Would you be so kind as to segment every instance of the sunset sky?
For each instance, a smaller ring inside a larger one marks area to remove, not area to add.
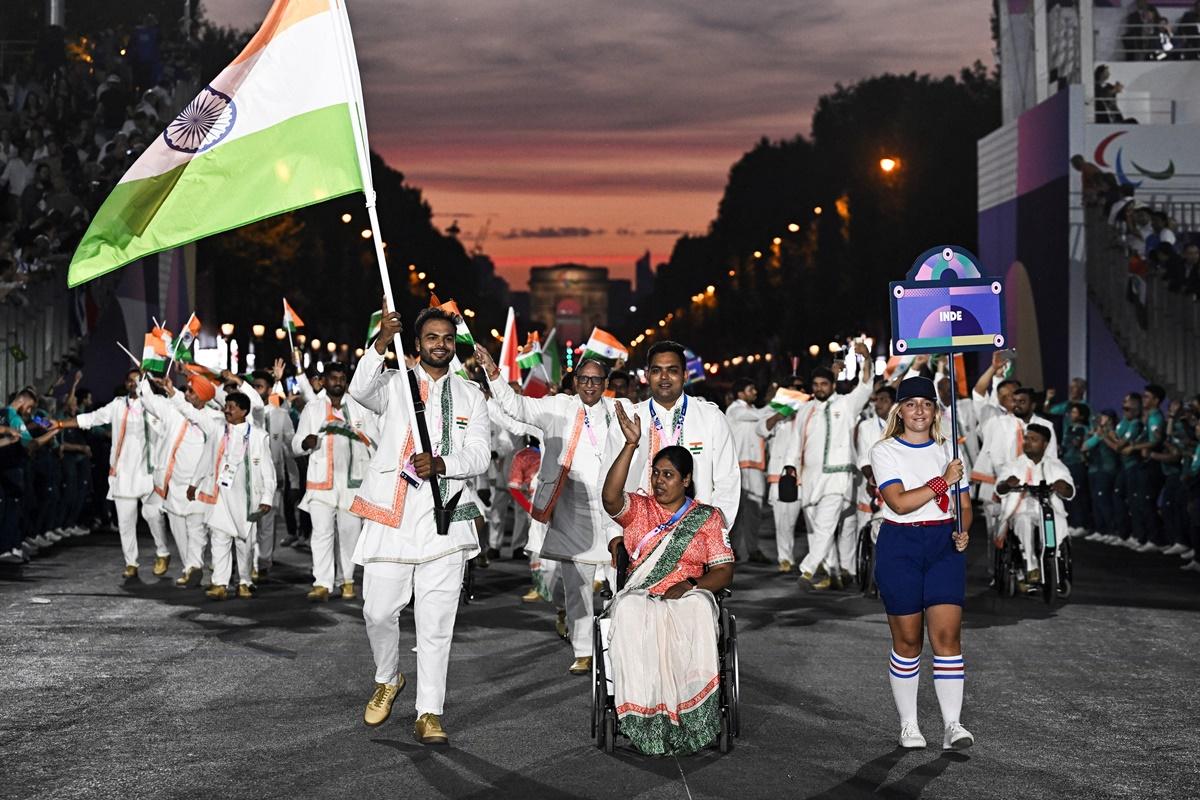
[[[491,220],[485,247],[514,288],[525,288],[529,267],[568,261],[608,267],[615,277],[631,277],[635,260],[648,248],[656,263],[666,258],[678,234],[704,231],[712,219],[730,166],[761,137],[786,138],[808,131],[817,98],[841,84],[883,72],[954,73],[977,58],[992,66],[987,0],[946,3],[939,0],[803,2],[792,0],[589,0],[353,0],[348,4],[362,73],[371,146],[426,194],[443,229],[457,219],[468,247],[484,222]],[[271,0],[203,0],[210,20],[250,28],[259,24]]]

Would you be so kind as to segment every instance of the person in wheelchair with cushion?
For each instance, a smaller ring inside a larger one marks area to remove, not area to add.
[[[618,548],[623,544],[630,556],[630,573],[624,587],[616,596],[607,611],[611,619],[609,648],[616,709],[621,732],[645,755],[691,754],[714,741],[720,730],[718,607],[714,594],[731,585],[734,559],[722,513],[693,499],[691,454],[681,446],[667,446],[653,456],[650,485],[654,496],[623,491],[629,468],[641,434],[637,415],[631,420],[619,403],[615,412],[626,442],[607,474],[602,493],[604,509],[624,530],[609,542],[615,565]],[[710,635],[691,635],[706,628]]]

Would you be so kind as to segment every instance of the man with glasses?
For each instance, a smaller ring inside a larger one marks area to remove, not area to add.
[[[612,401],[603,399],[608,369],[596,359],[584,359],[574,371],[575,395],[561,394],[536,398],[519,395],[500,377],[500,372],[487,350],[477,345],[475,356],[487,375],[493,397],[506,415],[541,430],[542,459],[530,513],[534,520],[548,524],[539,557],[561,563],[566,613],[575,658],[568,671],[575,675],[590,675],[592,667],[592,620],[594,613],[594,583],[598,571],[610,561],[600,489],[603,479],[602,466],[610,428],[615,426]]]

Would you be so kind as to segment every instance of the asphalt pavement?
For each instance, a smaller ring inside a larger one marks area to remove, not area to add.
[[[0,798],[348,798],[386,795],[407,798],[738,798],[1193,798],[1200,795],[1200,575],[1178,572],[1179,560],[1076,541],[1076,586],[1069,603],[1050,609],[1034,598],[1001,599],[987,588],[988,545],[977,535],[972,542],[964,638],[967,679],[963,720],[978,742],[963,754],[943,755],[927,648],[921,681],[919,717],[932,748],[907,752],[896,749],[897,722],[885,670],[889,641],[882,606],[852,591],[811,592],[769,566],[739,566],[729,607],[738,616],[742,679],[742,734],[730,754],[710,750],[688,758],[646,758],[625,747],[607,756],[589,738],[590,681],[567,674],[571,650],[553,634],[553,608],[519,602],[529,583],[526,563],[506,559],[476,573],[476,600],[459,611],[444,721],[452,739],[450,748],[424,748],[412,740],[414,688],[406,687],[389,722],[374,731],[361,725],[361,711],[372,690],[373,665],[361,621],[361,601],[306,603],[307,555],[290,549],[252,600],[209,601],[199,589],[182,590],[151,576],[144,559],[141,582],[124,583],[116,534],[94,534],[65,542],[24,568],[0,571]],[[411,613],[402,616],[403,670],[415,678]]]

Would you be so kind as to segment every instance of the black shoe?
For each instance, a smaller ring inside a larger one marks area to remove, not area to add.
[[[479,568],[487,568],[491,565],[487,553],[481,553],[473,559],[474,565]]]
[[[489,547],[486,552],[486,557],[491,560],[496,560],[500,559],[501,555],[500,550],[496,548]]]
[[[524,552],[523,548],[518,548],[513,551],[511,558],[511,560],[527,560],[528,558],[527,554]]]

